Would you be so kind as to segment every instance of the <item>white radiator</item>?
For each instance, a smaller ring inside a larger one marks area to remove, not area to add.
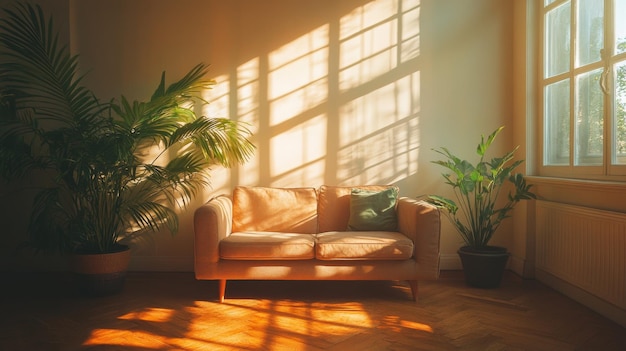
[[[544,201],[536,201],[536,268],[545,271],[618,307],[626,310],[626,214]]]

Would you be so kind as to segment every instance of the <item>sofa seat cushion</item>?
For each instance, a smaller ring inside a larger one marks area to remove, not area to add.
[[[315,241],[315,237],[311,234],[270,232],[238,232],[232,234],[220,241],[219,250],[221,259],[244,260],[290,260],[313,259],[315,255],[314,251]]]
[[[413,257],[414,246],[412,240],[400,233],[396,232],[374,231],[360,231],[356,232],[348,231],[331,231],[317,234],[317,239],[315,253],[315,257],[320,260],[404,260]]]

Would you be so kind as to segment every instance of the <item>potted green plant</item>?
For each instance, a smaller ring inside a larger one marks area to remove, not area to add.
[[[443,174],[446,184],[451,186],[455,200],[437,195],[429,195],[429,202],[442,209],[461,236],[464,242],[458,253],[461,259],[467,283],[472,286],[490,288],[499,286],[505,268],[510,254],[506,248],[488,245],[502,221],[508,217],[516,204],[522,200],[535,199],[535,195],[531,190],[532,185],[526,183],[525,179],[521,173],[514,173],[515,168],[521,164],[524,160],[513,160],[515,152],[519,146],[500,157],[486,158],[487,151],[496,137],[505,127],[500,127],[486,138],[482,136],[476,150],[479,158],[476,164],[456,156],[444,146],[434,150],[445,158],[432,162],[446,168],[447,172]],[[499,199],[506,184],[512,185],[512,191],[509,191],[507,199]]]
[[[14,7],[5,9],[0,24],[0,173],[7,182],[35,173],[39,179],[29,224],[29,245],[39,250],[56,250],[71,255],[83,291],[94,294],[106,294],[119,291],[123,283],[129,257],[128,247],[120,244],[120,239],[132,232],[149,232],[167,228],[172,234],[178,231],[177,209],[185,207],[196,193],[209,184],[209,166],[216,164],[228,167],[245,161],[254,153],[254,146],[249,140],[250,133],[243,125],[224,118],[212,118],[196,115],[197,105],[206,103],[198,97],[215,82],[205,78],[207,67],[202,64],[195,66],[181,79],[166,87],[164,72],[157,87],[148,101],[130,101],[122,95],[119,100],[101,101],[84,85],[78,71],[78,58],[60,43],[51,17],[47,18],[39,6],[16,2]],[[92,258],[101,260],[102,266],[90,262]]]

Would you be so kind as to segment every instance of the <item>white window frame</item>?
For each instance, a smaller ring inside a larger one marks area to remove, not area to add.
[[[551,4],[544,6],[544,0],[537,0],[538,10],[537,22],[539,29],[537,36],[538,68],[537,72],[538,80],[538,120],[537,175],[544,176],[582,179],[626,181],[626,165],[612,165],[613,135],[613,116],[615,107],[614,86],[615,73],[613,69],[615,63],[626,61],[626,53],[615,55],[614,51],[613,24],[616,17],[613,10],[613,0],[605,0],[604,13],[604,60],[579,67],[575,67],[576,53],[576,10],[579,0],[553,0]],[[596,70],[603,69],[603,81],[606,91],[604,95],[603,136],[603,147],[602,164],[597,166],[574,165],[575,159],[575,126],[576,89],[575,80],[579,74]],[[569,136],[569,165],[545,165],[546,144],[545,117],[545,92],[548,85],[564,79],[569,79],[569,121],[570,125]],[[570,35],[569,68],[567,72],[550,77],[545,79],[545,58],[544,48],[546,15],[548,11],[568,2],[571,4],[570,21]]]

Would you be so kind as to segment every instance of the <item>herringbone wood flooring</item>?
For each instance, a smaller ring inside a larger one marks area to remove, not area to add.
[[[421,283],[418,303],[411,302],[409,285],[401,282],[229,282],[225,304],[217,303],[217,282],[196,281],[191,273],[131,273],[122,294],[103,298],[84,298],[74,295],[69,277],[56,275],[31,275],[19,278],[10,275],[4,279],[0,331],[0,350],[291,350],[626,350],[626,329],[533,280],[524,280],[509,272],[500,288],[492,290],[473,289],[464,285],[461,272],[445,271],[439,281]],[[61,284],[51,283],[57,278]]]

